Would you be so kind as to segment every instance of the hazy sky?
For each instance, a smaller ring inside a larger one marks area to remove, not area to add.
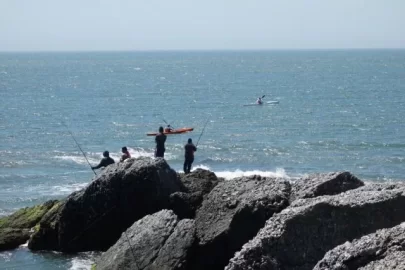
[[[0,0],[0,51],[32,51],[79,50],[83,51],[102,50],[142,50],[215,49],[303,49],[326,48],[405,48],[405,0],[198,0],[118,0],[114,1],[100,0]]]

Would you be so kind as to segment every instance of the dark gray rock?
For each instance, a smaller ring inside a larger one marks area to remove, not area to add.
[[[258,231],[273,214],[279,212],[283,209],[288,206],[290,190],[291,188],[289,182],[280,180],[257,176],[249,177],[237,178],[219,183],[211,192],[198,210],[196,216],[197,236],[199,240],[199,245],[197,251],[196,260],[193,269],[223,269],[235,252],[239,250],[243,244],[255,236]]]
[[[386,190],[401,189],[405,189],[405,182],[387,182],[385,183],[367,183],[362,187],[358,189],[360,189],[364,191],[381,191]]]
[[[214,173],[210,171],[202,169],[197,169],[188,174],[181,174],[180,176],[181,180],[186,188],[185,192],[191,193],[200,192],[204,195],[207,195],[220,181]]]
[[[181,174],[180,178],[186,189],[182,192],[178,192],[174,193],[170,196],[170,204],[169,208],[173,210],[180,219],[187,218],[194,218],[196,211],[201,205],[202,201],[217,184],[222,181],[216,177],[215,173],[210,171],[201,169],[198,169],[188,174]]]
[[[93,182],[83,190],[73,193],[62,203],[58,209],[51,214],[44,216],[40,223],[40,229],[30,238],[29,248],[33,250],[45,249],[72,252],[95,250],[106,250],[117,241],[121,234],[125,230],[137,220],[147,215],[168,207],[170,194],[178,191],[184,188],[175,171],[170,168],[164,159],[137,158],[139,159],[129,159],[123,162],[108,166],[103,172],[99,174]]]
[[[323,257],[325,253],[338,245],[376,231],[378,229],[395,226],[405,220],[405,198],[404,189],[398,189],[379,191],[363,191],[359,188],[334,196],[325,196],[309,199],[303,199],[293,202],[291,206],[268,220],[264,228],[259,232],[255,238],[243,246],[242,250],[235,255],[226,268],[227,270],[246,269],[311,269]]]
[[[363,237],[352,242],[347,242],[327,252],[323,259],[317,263],[314,270],[330,270],[337,269],[341,270],[364,269],[405,269],[405,223],[404,223],[389,229],[383,229]]]
[[[153,263],[151,267],[146,269],[186,269],[190,266],[190,262],[195,252],[195,244],[196,240],[195,231],[195,221],[190,219],[183,219],[178,223],[173,232],[160,250],[157,257]]]
[[[169,209],[173,210],[180,219],[187,218],[191,218],[192,220],[195,216],[195,213],[198,208],[201,204],[203,200],[204,196],[201,192],[188,193],[182,192],[176,192],[170,195],[170,204]]]
[[[123,270],[127,269],[135,270],[139,269],[152,270],[165,269],[163,270],[178,269],[186,269],[188,261],[192,253],[195,240],[195,225],[193,220],[185,219],[179,222],[177,216],[170,210],[163,210],[155,214],[146,216],[142,219],[136,222],[124,233],[114,246],[113,246],[100,257],[96,263],[96,269],[101,270]]]
[[[311,198],[326,195],[335,195],[349,190],[358,188],[365,185],[363,182],[349,172],[334,172],[332,173],[327,173],[313,174],[306,177],[298,180],[292,183],[292,189],[291,200],[303,198]]]

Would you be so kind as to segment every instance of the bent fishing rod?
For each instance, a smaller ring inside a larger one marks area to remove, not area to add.
[[[79,144],[72,133],[69,129],[67,125],[63,122],[61,123],[64,125],[71,136],[80,150],[85,159],[93,172],[97,177],[97,174],[92,167],[84,152]]]
[[[207,120],[200,135],[196,144],[197,147],[198,145],[198,144],[205,130],[206,126],[209,121],[209,119],[207,119]]]

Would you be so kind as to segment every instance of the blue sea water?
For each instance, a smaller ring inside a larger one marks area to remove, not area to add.
[[[167,121],[174,127],[194,127],[194,131],[187,134],[169,136],[166,145],[166,160],[176,171],[181,171],[183,160],[183,146],[189,137],[197,142],[206,121],[209,121],[198,145],[194,167],[207,168],[228,179],[236,176],[257,174],[295,179],[310,173],[348,170],[365,181],[399,181],[405,179],[405,125],[405,50],[353,50],[325,51],[138,52],[68,53],[0,53],[0,216],[7,215],[22,207],[34,205],[54,198],[58,199],[84,187],[92,180],[93,174],[68,131],[72,132],[92,164],[97,164],[104,150],[109,150],[113,158],[119,159],[121,146],[127,146],[133,156],[153,156],[154,138],[146,136],[147,132],[155,131]],[[0,269],[88,269],[95,254],[83,254],[68,256],[56,253],[29,253],[25,246],[14,251],[0,252]],[[242,106],[255,102],[256,98],[266,94],[264,101],[276,100],[279,104],[259,106]]]

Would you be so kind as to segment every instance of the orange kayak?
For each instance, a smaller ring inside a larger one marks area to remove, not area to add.
[[[173,129],[173,130],[169,132],[168,133],[165,129],[164,134],[168,135],[175,134],[179,134],[186,133],[192,131],[193,131],[194,128],[181,128],[177,129]],[[145,135],[150,136],[155,136],[159,133],[153,132],[155,133],[148,133]]]

